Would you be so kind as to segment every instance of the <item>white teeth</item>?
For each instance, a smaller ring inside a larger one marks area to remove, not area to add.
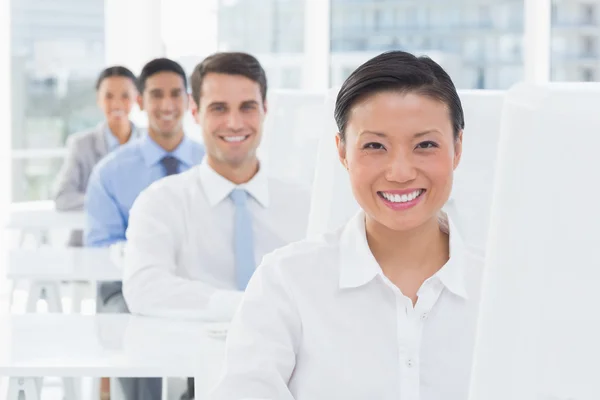
[[[230,137],[223,137],[224,140],[228,142],[238,142],[242,141],[247,137],[245,136],[234,136]]]
[[[119,110],[113,110],[112,112],[111,110],[111,115],[116,116],[121,116],[125,114],[123,111]]]
[[[161,116],[162,121],[163,120],[170,121],[174,119],[175,118],[171,115],[167,116],[162,115],[164,116]]]
[[[411,201],[418,197],[422,192],[422,190],[420,189],[412,192],[412,193],[400,195],[398,194],[390,194],[385,192],[381,192],[383,197],[387,200],[391,202],[398,203],[403,203]]]

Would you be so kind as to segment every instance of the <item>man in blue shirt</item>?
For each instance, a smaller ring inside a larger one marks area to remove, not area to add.
[[[186,137],[183,131],[183,118],[188,107],[187,80],[183,68],[177,63],[168,59],[162,58],[153,60],[144,66],[139,78],[139,87],[141,95],[139,101],[141,109],[147,112],[149,125],[147,135],[130,142],[111,153],[97,164],[91,175],[85,200],[86,226],[84,238],[85,245],[91,247],[105,247],[125,241],[130,209],[140,192],[159,179],[187,170],[200,162],[204,154],[204,148],[199,144]],[[159,378],[141,379],[129,379],[119,379],[127,400],[144,400],[161,399],[161,383]],[[128,312],[122,293],[122,282],[103,282],[98,287],[97,312]]]

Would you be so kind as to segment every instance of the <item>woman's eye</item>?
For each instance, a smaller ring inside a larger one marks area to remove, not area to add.
[[[418,144],[417,147],[423,149],[434,148],[438,147],[437,143],[431,141],[427,141]]]
[[[368,143],[363,146],[363,149],[367,149],[378,150],[385,149],[383,145],[379,143],[373,142],[369,143]]]

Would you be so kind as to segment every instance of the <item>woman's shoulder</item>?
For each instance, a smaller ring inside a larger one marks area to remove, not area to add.
[[[99,134],[101,134],[101,128],[102,130],[101,124],[93,127],[83,130],[75,132],[69,135],[66,140],[69,145],[76,147],[86,146],[90,143],[94,142]]]
[[[303,259],[322,256],[338,249],[341,235],[341,230],[337,230],[331,232],[303,239],[286,245],[277,249],[265,256],[265,259],[284,261],[292,261],[298,259]]]

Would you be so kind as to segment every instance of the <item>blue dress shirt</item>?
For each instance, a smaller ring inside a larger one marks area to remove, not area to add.
[[[165,176],[165,172],[160,160],[167,155],[171,155],[179,160],[179,173],[187,170],[195,165],[199,164],[204,155],[204,149],[201,144],[185,137],[179,146],[172,152],[168,152],[163,149],[147,135],[143,137],[130,141],[109,154],[96,165],[90,177],[85,199],[86,223],[84,241],[86,246],[97,247],[109,246],[117,242],[126,240],[125,234],[128,224],[129,212],[135,200],[140,193],[151,184]]]
[[[113,133],[110,128],[108,122],[104,121],[104,135],[107,147],[108,152],[111,152],[117,149],[120,145],[119,141]],[[128,141],[135,137],[140,136],[137,132],[141,132],[142,131],[137,129],[134,124],[130,122],[131,135]]]
[[[111,152],[117,149],[120,145],[119,141],[118,140],[112,132],[107,122],[104,126],[104,135],[107,147],[108,152]],[[133,136],[133,132],[132,130],[132,134]]]

